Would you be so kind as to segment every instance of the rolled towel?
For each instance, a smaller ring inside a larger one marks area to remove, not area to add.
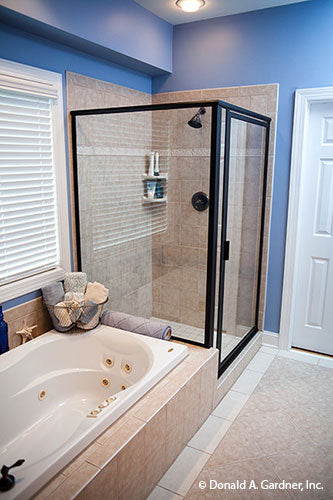
[[[54,306],[60,302],[64,299],[64,288],[62,282],[55,282],[42,288],[43,299],[45,303],[47,308],[54,327],[58,331],[63,332],[63,333],[68,331],[72,328],[72,324],[66,327],[60,325],[60,322],[55,314],[55,310]]]
[[[68,302],[59,302],[54,308],[54,313],[59,322],[60,327],[65,328],[63,327],[68,327],[72,326],[73,322],[70,313],[70,309],[66,306],[68,306]]]
[[[43,297],[44,302],[48,305],[52,305],[53,306],[64,299],[64,288],[62,282],[55,282],[45,286],[41,289]]]
[[[90,281],[87,285],[85,295],[85,299],[93,301],[98,304],[105,302],[108,297],[109,289],[105,288],[103,284],[96,282],[92,283]]]
[[[84,293],[76,292],[66,292],[64,296],[64,301],[78,301],[80,302],[84,301],[85,297],[84,298]]]
[[[105,325],[144,335],[153,337],[165,340],[169,340],[173,331],[170,326],[164,323],[139,317],[132,316],[121,312],[105,311],[101,317],[101,323]]]
[[[93,301],[88,299],[85,303],[85,308],[84,306],[83,311],[79,318],[80,322],[84,325],[89,324],[92,319],[94,318],[98,311],[99,307],[97,303]]]
[[[86,273],[82,272],[70,272],[65,274],[64,284],[64,288],[65,292],[77,292],[82,293],[84,294],[86,289],[87,283],[87,277]]]
[[[54,327],[57,331],[59,331],[63,333],[67,332],[75,325],[71,324],[70,325],[70,326],[65,327],[61,326],[59,321],[57,317],[54,312],[56,308],[53,305],[51,306],[46,305]]]

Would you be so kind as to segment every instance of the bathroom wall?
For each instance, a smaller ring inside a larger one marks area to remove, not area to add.
[[[327,55],[333,52],[333,2],[329,0],[312,0],[305,2],[252,12],[175,26],[173,42],[173,71],[171,76],[153,78],[153,92],[170,92],[226,86],[253,85],[271,83],[278,83],[280,87],[279,114],[277,132],[276,167],[272,211],[272,226],[270,246],[265,330],[279,332],[280,313],[283,273],[285,237],[288,201],[290,153],[291,147],[294,89],[327,86],[332,86],[333,76],[333,65],[327,62]]]
[[[151,74],[162,74],[172,70],[172,25],[147,10],[133,0],[96,0],[92,2],[79,0],[56,0],[42,0],[0,0],[0,16],[3,21],[14,26],[57,42],[64,43],[70,47],[133,69]]]
[[[204,127],[199,130],[189,128],[186,121],[194,114],[193,110],[179,110],[173,124],[174,130],[170,154],[169,206],[169,222],[168,233],[153,238],[153,315],[202,328],[204,323],[208,220],[208,212],[195,212],[191,205],[191,198],[195,191],[209,192],[210,117],[208,113],[203,117]],[[256,243],[255,235],[258,227],[258,195],[260,180],[255,173],[261,163],[261,133],[251,131],[247,125],[237,123],[232,127],[229,199],[229,236],[232,241],[231,258],[226,269],[225,318],[224,329],[233,335],[242,335],[245,331],[241,328],[254,314],[253,302],[254,274],[253,256],[257,249],[250,250]],[[272,85],[223,88],[153,94],[153,103],[220,99],[272,117],[265,219],[264,245],[259,318],[259,328],[263,325],[264,308],[266,291],[268,246],[273,171],[275,148],[275,129],[278,99],[278,85]],[[253,175],[251,181],[247,176],[252,169]],[[222,156],[223,152],[224,137],[222,132]],[[248,215],[243,221],[244,211]],[[244,161],[248,166],[245,172]],[[221,183],[223,170],[222,160]]]
[[[66,101],[66,78],[65,71],[69,70],[118,84],[150,94],[151,90],[151,77],[145,74],[122,67],[109,61],[94,57],[59,43],[52,42],[48,40],[14,28],[0,22],[0,57],[10,60],[61,73],[63,77],[64,97],[64,110],[65,124],[67,124]],[[32,300],[40,296],[40,289],[23,296],[3,303],[4,310],[14,307]],[[68,173],[68,179],[64,179],[64,189],[68,189],[68,195],[70,197],[69,180],[71,160],[67,163]],[[66,148],[68,151],[68,142],[66,137]]]

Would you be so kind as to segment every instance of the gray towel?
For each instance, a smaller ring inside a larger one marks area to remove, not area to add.
[[[62,301],[64,297],[64,288],[62,282],[55,282],[48,285],[47,285],[41,289],[43,297],[44,302],[48,305],[56,305],[57,303]]]
[[[87,300],[84,307],[79,319],[81,323],[85,325],[89,323],[94,317],[97,314],[98,310],[98,304],[95,302],[91,300]]]
[[[105,325],[144,335],[153,337],[165,340],[169,340],[171,336],[172,330],[170,326],[164,323],[139,317],[135,317],[121,312],[106,311],[102,314],[101,323]]]
[[[99,323],[101,312],[103,308],[103,304],[97,304],[97,307],[93,307],[91,308],[94,312],[94,314],[89,321],[85,323],[81,321],[78,321],[77,324],[78,327],[85,330],[89,330],[95,328]]]
[[[74,292],[85,293],[85,291],[87,284],[87,277],[86,273],[80,272],[69,272],[65,274],[64,284],[64,288],[65,292]]]
[[[58,319],[55,314],[53,306],[62,301],[64,297],[64,288],[62,282],[55,282],[47,285],[41,289],[42,291],[43,299],[46,305],[54,327],[57,331],[64,332],[69,331],[73,326],[73,324],[69,326],[65,327],[61,326]]]

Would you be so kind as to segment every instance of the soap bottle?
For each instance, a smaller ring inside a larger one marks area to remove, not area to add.
[[[164,195],[164,192],[162,183],[160,180],[156,182],[155,197],[155,198],[162,199]]]
[[[0,303],[0,355],[8,351],[9,350],[8,339],[8,324],[4,321],[3,317],[2,306]]]

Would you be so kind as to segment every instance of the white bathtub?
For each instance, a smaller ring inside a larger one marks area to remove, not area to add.
[[[21,499],[26,500],[109,426],[187,355],[186,346],[159,340],[105,326],[101,326],[89,332],[74,334],[62,334],[52,331],[28,343],[0,356],[0,391],[1,403],[0,426],[0,468],[3,464],[10,465],[20,458],[25,458],[25,464],[11,471],[16,478],[16,486],[8,492],[0,494],[4,500]],[[107,399],[116,397],[94,417],[88,415]]]

